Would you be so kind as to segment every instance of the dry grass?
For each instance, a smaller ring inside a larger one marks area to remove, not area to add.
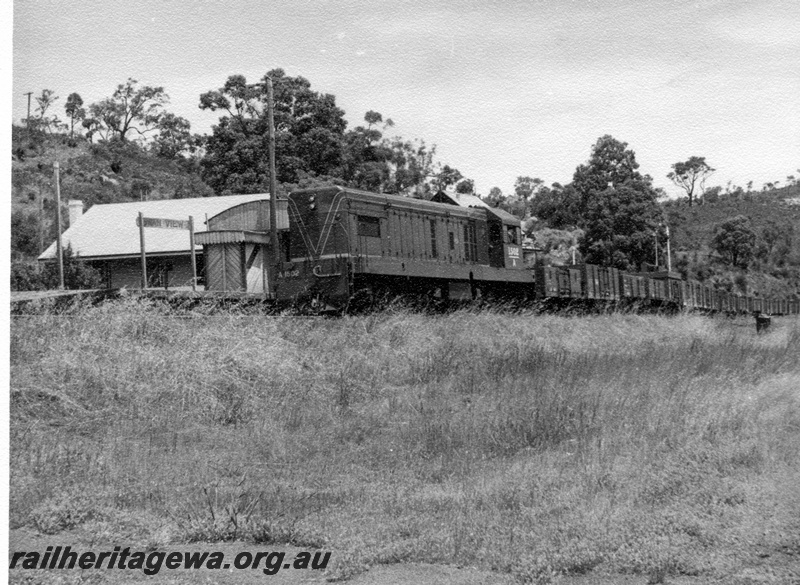
[[[331,578],[345,578],[371,564],[410,560],[472,565],[512,573],[524,582],[547,582],[555,575],[599,571],[645,573],[654,584],[674,574],[734,577],[742,571],[751,547],[784,547],[799,530],[800,502],[792,494],[800,479],[800,323],[782,318],[769,335],[756,337],[750,322],[690,317],[615,315],[578,318],[462,313],[439,317],[402,313],[329,320],[239,315],[176,315],[144,302],[126,300],[64,314],[16,318],[11,330],[11,526],[32,525],[50,533],[84,525],[114,540],[157,546],[172,542],[237,539],[330,547],[336,551]]]

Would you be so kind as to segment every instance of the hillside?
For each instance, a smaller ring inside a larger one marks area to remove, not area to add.
[[[198,161],[190,159],[166,159],[152,154],[131,143],[90,143],[82,138],[69,139],[62,135],[34,137],[30,140],[24,128],[12,127],[12,260],[30,260],[38,255],[42,245],[46,247],[55,237],[55,198],[53,162],[57,160],[61,166],[60,181],[63,219],[66,228],[68,216],[66,203],[70,198],[83,200],[85,210],[95,204],[142,200],[181,198],[213,195],[213,191],[200,179]],[[40,237],[40,221],[44,229]]]
[[[722,195],[703,205],[688,206],[684,201],[671,201],[664,204],[664,210],[670,226],[674,266],[687,277],[711,281],[724,287],[742,292],[787,296],[800,293],[800,203],[800,186],[794,186],[759,192],[737,192]],[[752,258],[746,270],[729,266],[710,245],[718,225],[737,216],[749,218],[751,229],[756,235]]]
[[[671,236],[675,247],[686,249],[703,249],[712,237],[716,226],[727,219],[737,215],[743,215],[750,218],[756,228],[763,228],[772,223],[778,226],[785,226],[789,225],[800,226],[800,184],[791,187],[762,192],[745,192],[739,195],[733,194],[721,197],[716,201],[690,207],[681,202],[670,202],[664,206],[672,229]]]

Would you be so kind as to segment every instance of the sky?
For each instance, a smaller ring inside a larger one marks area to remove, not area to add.
[[[640,169],[671,194],[681,193],[666,177],[673,163],[701,155],[717,170],[707,184],[786,182],[787,175],[800,176],[800,3],[795,0],[605,0],[463,0],[225,1],[115,0],[18,0],[13,6],[12,122],[19,123],[26,115],[27,93],[51,88],[59,98],[54,107],[63,119],[66,96],[77,91],[87,104],[106,98],[130,76],[145,85],[163,86],[171,99],[167,109],[190,120],[193,132],[208,133],[220,115],[198,109],[199,94],[222,86],[229,75],[242,74],[252,83],[276,66],[310,81],[313,90],[334,94],[351,128],[363,122],[364,113],[373,109],[396,123],[387,133],[436,145],[438,160],[457,168],[484,194],[496,186],[511,194],[516,177],[525,175],[551,182],[569,183],[576,166],[586,161],[597,138],[608,133],[635,150]]]

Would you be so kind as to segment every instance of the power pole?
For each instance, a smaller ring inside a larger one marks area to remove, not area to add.
[[[271,78],[267,77],[268,108],[269,158],[269,184],[270,194],[269,199],[270,221],[270,242],[272,250],[272,257],[268,265],[268,283],[272,297],[276,299],[277,291],[276,280],[280,258],[280,252],[277,234],[277,205],[276,201],[277,195],[275,161],[275,141],[273,84]]]
[[[658,233],[656,230],[654,233],[654,262],[656,270],[658,269],[658,262],[659,264],[658,257],[659,256],[658,249]]]
[[[30,137],[30,112],[31,100],[31,96],[33,92],[27,92],[23,95],[27,95],[28,100],[27,101],[27,111],[26,126],[28,131],[29,139]]]
[[[39,255],[43,254],[44,248],[44,210],[43,199],[42,186],[40,182],[37,186],[38,188],[38,203],[39,225]]]
[[[667,251],[667,268],[668,272],[671,272],[671,257],[670,236],[669,225],[666,225]]]
[[[64,271],[63,252],[61,234],[62,225],[60,191],[60,172],[59,163],[57,160],[54,164],[54,173],[56,192],[56,212],[57,234],[57,249],[59,272],[59,290],[63,290],[65,288],[64,277]]]

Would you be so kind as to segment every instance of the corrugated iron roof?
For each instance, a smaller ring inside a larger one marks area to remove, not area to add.
[[[499,208],[492,207],[477,196],[473,195],[454,192],[438,191],[431,200],[437,202],[453,204],[461,207],[474,208],[484,208],[488,210],[502,221],[507,224],[518,226],[521,225],[520,220],[511,214]]]
[[[247,202],[268,199],[269,194],[251,194],[214,197],[163,200],[94,205],[62,234],[62,242],[65,248],[69,245],[74,253],[86,259],[133,256],[140,254],[139,230],[136,220],[140,211],[147,217],[174,219],[186,219],[193,216],[196,231],[204,231],[206,218],[211,217],[231,207]],[[186,253],[190,251],[188,230],[145,228],[145,249],[148,254]],[[54,241],[39,257],[40,260],[54,259],[56,255],[56,245]]]
[[[433,196],[432,201],[445,203],[449,203],[463,207],[485,208],[489,208],[491,207],[478,197],[474,195],[454,192],[440,191]]]
[[[500,218],[503,223],[517,226],[521,226],[521,220],[515,216],[498,207],[492,208],[493,207],[488,207],[489,212]]]

